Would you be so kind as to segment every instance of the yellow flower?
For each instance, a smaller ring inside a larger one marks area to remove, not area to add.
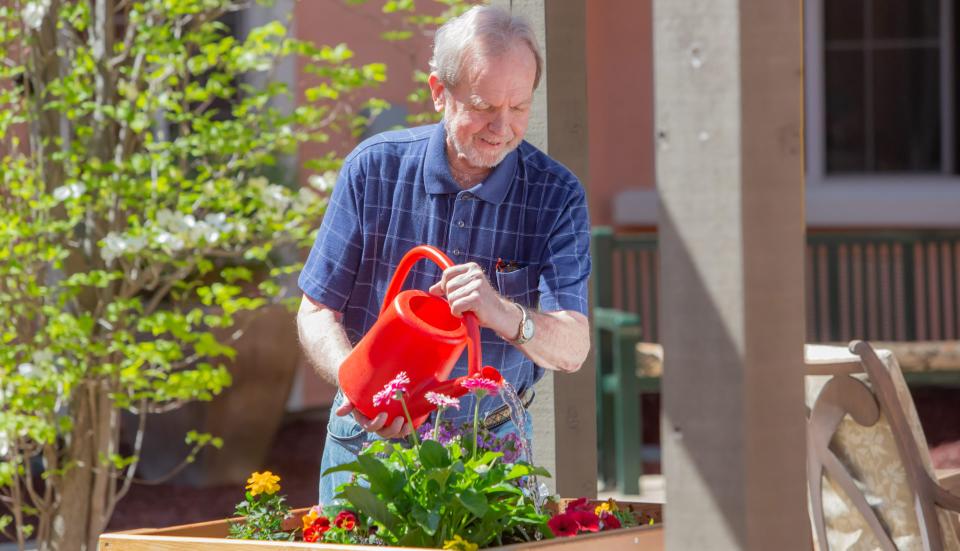
[[[269,470],[262,473],[254,472],[247,481],[246,489],[250,491],[251,495],[256,496],[262,493],[269,495],[273,494],[280,490],[280,485],[278,484],[280,477],[272,474]]]
[[[595,513],[598,517],[602,517],[604,513],[610,513],[611,509],[610,504],[605,502],[595,507]]]
[[[454,539],[445,541],[442,550],[467,551],[478,551],[478,545],[465,540],[459,535],[455,535]]]

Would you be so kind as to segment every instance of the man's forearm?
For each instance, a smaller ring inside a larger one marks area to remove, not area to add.
[[[337,376],[340,365],[352,349],[341,322],[341,315],[333,309],[314,303],[304,296],[297,317],[299,338],[303,349],[309,361],[319,375],[325,380],[335,385],[338,384]]]
[[[560,311],[544,313],[529,311],[534,321],[536,329],[533,339],[518,347],[538,365],[545,368],[565,372],[574,372],[579,370],[586,358],[590,348],[588,319],[580,313],[571,311]],[[519,328],[519,320],[513,335],[507,335],[508,339],[516,338]],[[520,320],[519,309],[517,319]]]

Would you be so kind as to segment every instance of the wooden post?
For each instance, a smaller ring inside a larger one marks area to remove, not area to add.
[[[536,30],[545,60],[543,78],[536,94],[526,139],[572,170],[586,187],[588,178],[586,75],[586,13],[585,0],[493,0],[492,4],[499,5],[527,18]],[[554,473],[554,478],[544,480],[550,489],[566,497],[596,496],[596,379],[593,360],[591,356],[578,373],[557,375],[549,371],[536,386],[537,396],[531,408],[535,428],[534,443],[534,460]]]
[[[802,377],[804,332],[802,122],[802,3],[790,0],[654,0],[657,179],[660,193],[661,297],[660,325],[665,357],[664,376],[663,458],[667,495],[667,549],[811,549],[805,487],[805,433]]]

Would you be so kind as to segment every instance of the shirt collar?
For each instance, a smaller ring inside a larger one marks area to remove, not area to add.
[[[518,154],[516,149],[510,152],[493,170],[483,181],[466,190],[462,190],[452,176],[446,154],[446,132],[442,122],[437,124],[428,142],[425,158],[424,167],[425,190],[431,194],[456,194],[462,191],[468,191],[478,198],[493,204],[499,204],[504,200],[516,174]]]

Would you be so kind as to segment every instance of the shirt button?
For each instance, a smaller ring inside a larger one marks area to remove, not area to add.
[[[459,220],[457,223],[457,225],[459,228],[463,228],[465,225],[464,221],[463,220]]]
[[[460,249],[454,249],[453,254],[458,256],[462,254],[461,253]]]

